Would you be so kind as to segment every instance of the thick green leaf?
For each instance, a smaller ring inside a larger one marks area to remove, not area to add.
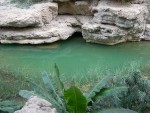
[[[112,77],[107,77],[103,79],[90,90],[89,93],[88,93],[85,95],[88,101],[89,102],[90,102],[92,98],[96,96],[96,93],[98,93],[109,83],[112,79]]]
[[[66,102],[67,106],[67,110],[71,113],[85,113],[87,104],[87,101],[85,96],[83,96],[82,92],[77,88],[74,86],[73,86],[68,89],[69,90],[64,91],[64,95]]]
[[[34,96],[36,95],[32,92],[34,91],[21,90],[20,89],[19,94],[20,96],[26,99],[28,99],[32,96]]]
[[[100,94],[94,97],[96,98],[93,98],[97,100],[98,99],[102,99],[112,96],[117,95],[123,92],[127,92],[128,90],[128,88],[124,86],[120,87],[113,87],[107,88],[103,90],[102,90]]]
[[[139,113],[128,109],[120,108],[111,108],[113,109],[108,109],[100,111],[94,112],[95,113]]]

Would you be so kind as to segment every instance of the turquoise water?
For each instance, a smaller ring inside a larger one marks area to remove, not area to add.
[[[115,72],[118,70],[130,69],[135,66],[144,65],[149,63],[150,65],[150,42],[130,42],[117,45],[113,46],[108,46],[95,44],[87,43],[81,38],[83,37],[71,37],[69,40],[65,41],[60,41],[56,43],[52,44],[40,45],[0,45],[0,67],[6,67],[10,70],[15,72],[19,72],[20,75],[22,75],[30,77],[32,76],[37,77],[42,74],[41,73],[41,72],[46,71],[52,74],[53,74],[54,70],[54,63],[57,63],[61,72],[65,78],[69,79],[76,78],[89,77],[100,76],[105,73],[110,72]]]

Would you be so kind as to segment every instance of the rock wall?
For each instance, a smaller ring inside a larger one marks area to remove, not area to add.
[[[47,0],[47,2],[34,4],[28,8],[18,8],[13,4],[9,4],[8,0],[6,1],[1,1],[0,4],[0,43],[9,43],[30,44],[34,44],[51,43],[60,40],[65,40],[67,39],[76,32],[82,32],[83,38],[88,42],[104,44],[108,45],[112,45],[128,41],[133,41],[150,40],[150,12],[150,0],[134,0],[129,3],[120,3],[115,0]]]

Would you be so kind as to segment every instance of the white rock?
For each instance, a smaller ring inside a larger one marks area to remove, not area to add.
[[[82,33],[83,37],[87,42],[100,43],[100,44],[113,45],[118,43],[125,42],[128,40],[128,37],[125,36],[127,36],[126,31],[115,26],[109,25],[104,25],[102,24],[100,25],[92,23],[87,23],[89,24],[84,24],[82,27]]]
[[[146,26],[144,36],[144,40],[149,40],[150,42],[150,24],[146,24]]]
[[[145,0],[132,0],[131,3],[136,4],[140,4],[144,3]]]
[[[27,101],[25,105],[22,109],[15,112],[16,113],[57,113],[56,109],[52,107],[51,103],[50,103],[47,101],[43,99],[39,98],[35,96],[32,97]]]
[[[34,44],[51,43],[60,40],[65,40],[69,38],[71,36],[76,32],[82,31],[80,30],[81,26],[84,22],[88,22],[90,19],[90,17],[87,17],[87,20],[86,17],[80,16],[75,17],[73,16],[59,16],[55,18],[51,23],[46,25],[42,27],[34,28],[26,28],[22,29],[10,28],[12,29],[6,28],[1,28],[0,31],[0,43],[10,43],[27,44]]]
[[[112,45],[123,42],[130,41],[139,41],[143,38],[145,29],[147,15],[148,13],[147,7],[143,4],[123,4],[109,0],[102,0],[98,3],[100,4],[94,9],[97,13],[95,13],[92,23],[93,24],[90,23],[83,25],[82,29],[83,37],[87,42],[91,42],[103,44]]]
[[[11,8],[0,8],[0,27],[23,27],[40,26],[44,24],[50,23],[51,20],[56,17],[56,16],[58,12],[58,8],[57,4],[53,3],[45,3],[41,4],[38,4],[33,6],[29,9],[22,9],[13,7]]]

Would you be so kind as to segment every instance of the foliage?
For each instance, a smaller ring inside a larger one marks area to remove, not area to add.
[[[68,89],[69,90],[64,91],[64,96],[66,101],[67,99],[66,104],[68,106],[66,106],[69,113],[85,113],[87,104],[87,101],[85,96],[83,96],[82,92],[77,88],[74,86],[73,86]]]
[[[117,95],[123,92],[125,92],[127,91],[127,87],[112,87],[112,89],[109,85],[110,82],[111,84],[112,78],[113,77],[109,77],[105,78],[99,82],[89,90],[89,92],[84,95],[80,90],[80,89],[74,86],[72,86],[68,89],[65,89],[64,84],[61,82],[59,70],[57,66],[58,65],[55,65],[55,69],[57,82],[58,86],[57,88],[54,86],[52,81],[48,75],[47,73],[43,73],[43,77],[44,86],[46,87],[42,87],[36,84],[29,81],[29,85],[31,88],[34,91],[31,91],[21,90],[19,94],[24,97],[28,99],[32,94],[34,95],[34,93],[47,100],[56,108],[59,113],[85,113],[87,109],[88,112],[89,110],[89,106],[91,108],[98,99],[101,99],[106,98],[113,95]],[[89,112],[95,112],[93,111],[92,110]],[[119,110],[118,108],[117,110]]]
[[[112,107],[119,108],[117,107],[127,108],[136,111],[140,113],[148,113],[150,110],[150,80],[149,80],[140,73],[140,71],[137,71],[133,70],[135,71],[128,74],[130,75],[124,76],[116,76],[113,80],[113,86],[115,86],[115,88],[118,86],[128,87],[128,91],[125,93],[119,93],[122,95],[114,96],[110,96],[104,99],[105,98],[99,98],[99,99],[96,103],[96,105],[94,105],[94,109],[97,110],[98,110],[102,108],[107,108],[105,109]]]
[[[99,112],[93,112],[96,113],[138,113],[136,112],[128,109],[118,108],[111,108],[113,109],[109,109],[103,110]]]
[[[150,111],[150,80],[147,79],[143,77],[139,71],[135,71],[137,72],[134,72],[131,76],[126,78],[125,81],[125,85],[129,87],[129,89],[126,95],[123,96],[122,101],[122,105],[123,107],[132,109],[142,113],[148,113],[146,112]]]
[[[4,101],[0,102],[0,113],[15,113],[13,112],[21,108],[22,106],[17,103],[14,101]]]
[[[11,71],[6,67],[1,68],[0,66],[0,101],[6,100],[9,99],[18,99],[18,95],[17,95],[20,89],[25,88],[27,88],[26,82],[24,81],[26,80],[22,75],[21,77],[19,72],[19,74],[17,74]]]

